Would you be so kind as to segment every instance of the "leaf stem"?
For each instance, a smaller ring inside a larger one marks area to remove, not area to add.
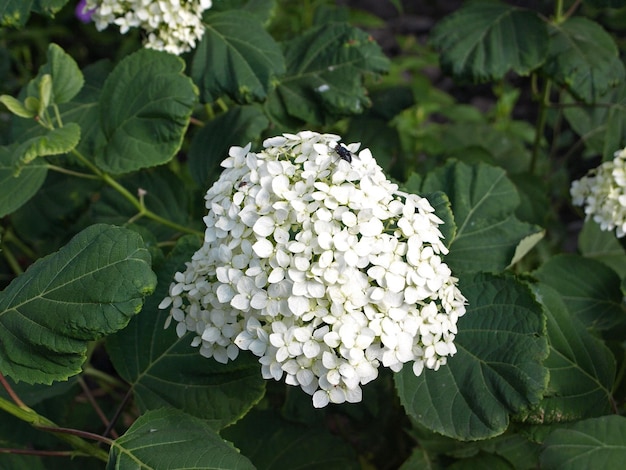
[[[169,227],[179,232],[193,234],[201,237],[205,234],[199,231],[179,224],[168,219],[162,217],[146,208],[142,201],[136,197],[109,174],[101,170],[78,151],[75,149],[71,152],[96,175],[125,198],[130,203],[137,209],[138,213],[132,218],[135,220],[144,216],[156,222]]]
[[[550,104],[549,99],[551,88],[551,81],[547,78],[544,83],[539,106],[539,111],[537,121],[535,128],[535,136],[530,164],[529,167],[529,171],[532,175],[535,172],[541,143],[544,133],[547,118],[547,114]]]
[[[0,398],[0,409],[1,409],[23,421],[28,423],[35,428],[53,433],[60,439],[66,442],[83,455],[94,457],[105,462],[108,460],[108,453],[104,450],[86,441],[81,437],[85,437],[112,445],[112,441],[101,436],[77,430],[61,428],[54,423],[27,406],[18,399],[19,404],[15,404],[1,397]],[[4,386],[6,381],[2,380]]]

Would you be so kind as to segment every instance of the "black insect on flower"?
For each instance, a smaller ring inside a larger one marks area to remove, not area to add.
[[[337,142],[336,147],[335,145],[334,150],[340,158],[350,163],[352,162],[352,154],[341,142]]]

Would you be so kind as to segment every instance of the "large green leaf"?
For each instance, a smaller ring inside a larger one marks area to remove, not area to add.
[[[504,77],[506,73],[512,70],[521,75],[526,75],[542,64],[546,57],[548,36],[546,25],[535,12],[497,2],[472,2],[444,18],[431,33],[432,44],[441,51],[441,63],[443,68],[453,75],[479,81],[498,80]]]
[[[502,271],[515,261],[521,247],[526,251],[541,238],[542,231],[539,227],[519,221],[514,214],[520,200],[514,185],[506,176],[504,170],[481,163],[469,166],[465,163],[450,161],[447,165],[427,174],[421,189],[425,193],[443,191],[449,196],[457,228],[456,235],[450,247],[450,253],[444,258],[454,272]]]
[[[541,468],[547,470],[577,470],[600,469],[620,469],[626,460],[626,419],[622,416],[611,415],[582,421],[566,428],[554,430],[544,442],[544,449],[541,455]]]
[[[191,76],[200,89],[202,102],[211,102],[225,95],[240,103],[247,103],[265,99],[271,87],[272,80],[285,72],[284,59],[279,46],[265,30],[260,20],[245,10],[233,10],[205,15],[206,31],[195,53],[191,67]],[[245,38],[241,35],[245,31]]]
[[[467,313],[458,320],[458,334],[454,342],[459,352],[437,371],[426,370],[417,378],[410,367],[406,367],[394,377],[401,401],[409,416],[430,430],[461,440],[473,440],[489,438],[503,433],[508,427],[509,415],[519,413],[538,403],[544,393],[548,378],[548,370],[541,364],[548,354],[548,346],[545,334],[545,316],[527,285],[520,283],[510,276],[498,277],[484,273],[460,277],[460,288],[468,301]]]
[[[201,187],[208,187],[210,182],[215,181],[219,175],[221,162],[227,157],[229,148],[233,146],[244,146],[250,142],[255,141],[269,125],[269,121],[258,107],[251,106],[238,106],[232,108],[227,112],[210,121],[198,131],[194,136],[188,153],[189,167],[192,175]]]
[[[259,364],[251,355],[241,357],[225,366],[213,360],[202,357],[197,349],[190,346],[192,335],[177,338],[173,325],[168,330],[163,328],[169,312],[158,309],[158,305],[168,293],[169,285],[176,271],[181,270],[199,246],[197,238],[185,237],[178,244],[163,266],[158,269],[158,286],[155,294],[148,298],[143,312],[134,318],[124,330],[107,338],[107,349],[118,373],[133,386],[136,402],[141,410],[151,410],[166,406],[171,406],[210,421],[214,427],[220,428],[241,418],[264,394],[265,382],[261,377]]]
[[[563,254],[551,258],[532,274],[540,281],[555,289],[561,296],[569,311],[579,319],[587,327],[603,330],[607,330],[607,334],[618,325],[624,326],[626,322],[626,310],[623,303],[623,296],[621,292],[619,276],[611,269],[599,261],[571,254]]]
[[[183,74],[184,62],[178,57],[164,52],[147,49],[143,49],[127,57],[118,64],[105,82],[100,99],[100,119],[106,142],[102,147],[97,150],[96,163],[102,169],[110,173],[119,174],[162,164],[170,160],[180,148],[197,96],[197,91],[191,80]]]
[[[237,449],[225,441],[204,421],[172,409],[162,409],[148,412],[138,418],[123,436],[113,442],[106,470],[135,469],[162,469],[191,470],[204,469],[243,470],[255,468],[246,457],[242,456]]]
[[[529,418],[530,422],[543,423],[565,422],[604,415],[610,411],[613,381],[615,377],[615,361],[612,353],[601,340],[591,335],[580,321],[570,313],[558,293],[546,284],[538,284],[535,289],[538,299],[543,305],[547,320],[547,328],[550,345],[550,353],[544,364],[550,371],[550,379],[547,393],[539,404],[533,408]]]
[[[624,66],[620,58],[617,46],[613,38],[598,24],[586,18],[578,17],[572,17],[563,23],[551,25],[549,53],[544,66],[544,72],[562,86],[568,88],[573,95],[582,100],[589,103],[594,102],[599,96],[603,95],[611,88],[624,81],[625,71]]]
[[[24,204],[35,195],[44,182],[47,174],[47,166],[44,164],[35,163],[28,165],[18,173],[17,171],[17,160],[15,157],[15,146],[9,147],[0,147],[0,186],[2,189],[0,192],[0,218],[13,212]]]
[[[87,352],[88,343],[123,328],[142,307],[144,297],[154,290],[156,278],[150,267],[150,256],[138,235],[126,229],[103,225],[93,225],[80,233],[57,252],[38,260],[23,274],[14,280],[0,295],[0,370],[14,379],[31,383],[50,383],[56,380],[64,380],[80,371]]]
[[[366,74],[380,74],[388,71],[389,63],[376,42],[366,33],[347,24],[333,22],[316,27],[291,40],[284,45],[287,72],[268,99],[266,106],[268,113],[273,121],[283,124],[293,120],[320,125],[336,121],[339,117],[361,113],[371,103],[362,82]]]
[[[309,428],[286,420],[271,410],[263,411],[253,411],[236,424],[222,431],[223,437],[234,443],[252,462],[258,469],[303,469],[346,470],[363,468],[358,464],[358,459],[354,452],[347,444],[331,434],[327,429]]]

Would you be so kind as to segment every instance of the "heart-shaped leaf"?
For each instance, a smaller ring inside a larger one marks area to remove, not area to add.
[[[100,168],[110,173],[119,174],[159,165],[169,161],[180,148],[192,111],[197,99],[197,91],[191,80],[183,74],[185,64],[180,58],[164,52],[147,49],[143,49],[128,56],[117,65],[105,82],[100,98],[100,120],[106,143],[97,149],[96,162]]]
[[[138,234],[123,228],[103,225],[93,225],[84,230],[57,252],[36,261],[26,272],[15,279],[0,295],[0,370],[18,381],[49,384],[56,380],[64,380],[80,371],[86,356],[88,343],[125,327],[132,316],[142,309],[143,298],[154,290],[156,278],[150,267],[150,256]]]

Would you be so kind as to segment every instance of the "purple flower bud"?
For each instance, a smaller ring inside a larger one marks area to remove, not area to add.
[[[80,0],[76,7],[75,12],[76,17],[83,23],[89,23],[93,14],[95,11],[95,9],[87,10],[86,7],[86,0]]]

